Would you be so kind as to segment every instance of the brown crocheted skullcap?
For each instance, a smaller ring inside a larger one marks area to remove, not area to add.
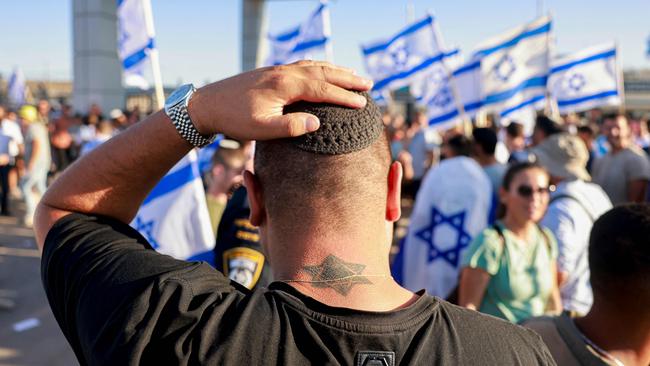
[[[305,102],[301,101],[284,107],[284,114],[299,112],[304,112],[312,114],[318,117],[320,121],[320,127],[317,131],[295,138],[291,139],[297,147],[305,151],[321,154],[338,155],[361,150],[371,145],[380,135],[383,129],[383,125],[379,109],[366,92],[354,92],[365,97],[368,103],[361,109],[355,109],[329,104]]]

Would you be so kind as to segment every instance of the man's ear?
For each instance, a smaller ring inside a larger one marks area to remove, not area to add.
[[[250,170],[245,170],[243,175],[244,177],[244,184],[247,190],[248,201],[250,208],[250,214],[249,219],[252,225],[257,226],[263,224],[266,214],[262,189],[259,179]]]
[[[223,165],[219,164],[214,164],[211,170],[211,171],[213,177],[219,176],[224,174],[225,170]]]
[[[401,163],[397,162],[393,162],[390,167],[389,170],[387,182],[387,187],[386,220],[392,222],[399,220],[401,213],[401,197],[402,167]]]

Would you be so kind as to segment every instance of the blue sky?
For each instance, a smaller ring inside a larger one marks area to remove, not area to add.
[[[430,9],[435,14],[447,43],[458,46],[467,54],[481,41],[534,18],[537,13],[537,0],[457,0],[453,1],[413,0],[331,0],[332,25],[335,62],[355,68],[364,73],[359,44],[389,36],[405,25],[407,20],[406,4],[411,3],[417,18]],[[193,82],[199,85],[235,74],[240,70],[240,32],[241,0],[152,0],[157,41],[160,52],[162,73],[165,84],[174,85],[181,82]],[[72,76],[72,27],[71,0],[23,0],[3,2],[0,26],[0,74],[7,78],[14,66],[20,66],[28,78],[67,80]],[[547,0],[543,2],[544,11],[553,14],[557,52],[564,53],[611,40],[618,41],[624,68],[650,68],[650,60],[645,55],[646,41],[650,35],[650,0],[620,0],[615,2],[600,0]],[[316,0],[272,0],[267,5],[269,31],[276,32],[297,24],[315,8]]]

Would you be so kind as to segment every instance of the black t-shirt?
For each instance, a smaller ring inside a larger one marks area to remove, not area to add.
[[[82,365],[112,365],[166,364],[173,365],[307,365],[554,365],[551,356],[539,337],[531,331],[498,319],[460,308],[423,293],[416,302],[404,309],[388,312],[369,312],[327,306],[283,283],[272,283],[269,288],[252,292],[231,281],[206,263],[180,261],[153,251],[144,238],[128,225],[109,219],[72,213],[58,221],[47,235],[42,261],[42,279],[53,313]]]

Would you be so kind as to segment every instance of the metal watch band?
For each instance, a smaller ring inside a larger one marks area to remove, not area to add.
[[[193,146],[198,147],[203,147],[213,142],[217,135],[212,135],[207,137],[200,134],[195,127],[189,116],[186,105],[183,103],[179,103],[178,105],[167,110],[167,114],[172,121],[174,126],[181,136]]]

